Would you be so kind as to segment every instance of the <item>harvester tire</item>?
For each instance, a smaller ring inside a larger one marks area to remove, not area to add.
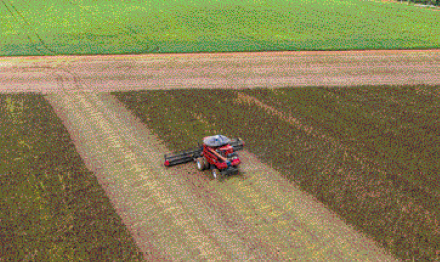
[[[197,158],[196,165],[197,165],[197,169],[201,171],[203,171],[205,168],[205,162],[203,157],[199,157],[201,158]]]
[[[205,169],[206,169],[210,168],[210,164],[205,157],[201,157],[203,158],[204,168]]]
[[[221,174],[219,170],[215,168],[213,169],[212,170],[212,174],[214,178],[214,179],[219,180],[221,180]]]

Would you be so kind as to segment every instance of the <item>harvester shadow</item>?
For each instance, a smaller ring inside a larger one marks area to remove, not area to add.
[[[188,175],[197,175],[201,176],[202,179],[206,181],[211,181],[218,180],[219,182],[223,181],[227,181],[233,179],[246,180],[247,178],[247,172],[240,170],[239,170],[238,174],[226,176],[224,176],[218,179],[214,178],[210,169],[206,169],[208,170],[199,171],[194,173],[192,172],[188,172]],[[197,169],[196,165],[191,163],[187,165],[193,165],[195,169]]]

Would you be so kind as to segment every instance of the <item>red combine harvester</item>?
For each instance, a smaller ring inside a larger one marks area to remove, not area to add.
[[[240,139],[229,139],[227,136],[220,135],[204,137],[203,144],[195,148],[179,152],[167,154],[164,155],[165,161],[164,165],[167,167],[194,161],[200,171],[207,169],[211,169],[214,178],[219,179],[224,176],[236,174],[238,173],[238,165],[240,164],[240,160],[236,152],[243,149],[245,143]]]

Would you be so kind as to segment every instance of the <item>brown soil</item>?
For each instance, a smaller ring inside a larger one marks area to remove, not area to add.
[[[186,88],[229,88],[233,89],[259,87],[314,86],[394,85],[415,85],[419,84],[434,85],[440,84],[440,50],[378,50],[377,51],[303,52],[208,53],[192,54],[157,54],[135,55],[96,56],[19,57],[0,57],[0,92],[11,92],[30,91],[46,93],[60,90],[60,78],[75,76],[76,82],[81,81],[82,85],[64,87],[70,91],[84,90],[89,91],[105,91]]]

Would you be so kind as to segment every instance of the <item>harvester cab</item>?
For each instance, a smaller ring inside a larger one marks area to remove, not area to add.
[[[165,166],[171,166],[191,162],[191,161],[196,162],[196,165],[199,170],[211,169],[214,178],[218,179],[224,176],[238,173],[238,165],[240,164],[240,160],[236,151],[242,150],[244,146],[244,142],[238,138],[232,140],[225,136],[221,135],[216,135],[214,136],[210,136],[203,138],[203,145],[177,153],[165,154]]]

